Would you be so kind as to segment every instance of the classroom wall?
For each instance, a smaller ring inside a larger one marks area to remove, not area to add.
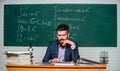
[[[85,4],[89,3],[87,4],[117,4],[117,31],[118,29],[117,34],[117,43],[118,41],[117,45],[118,43],[117,47],[79,47],[79,52],[81,56],[82,57],[97,61],[101,60],[99,58],[101,50],[102,51],[107,51],[109,54],[109,63],[106,65],[108,65],[107,67],[107,71],[120,71],[120,60],[119,62],[120,56],[120,30],[119,32],[120,28],[119,25],[120,27],[120,0],[0,0],[0,71],[5,71],[6,57],[3,53],[6,51],[27,51],[28,47],[15,47],[17,46],[11,47],[13,46],[9,47],[6,47],[2,44],[4,44],[4,38],[3,40],[4,36],[4,4],[38,4],[45,3],[43,4],[50,3],[72,3]],[[34,54],[34,62],[41,62],[41,61],[46,50],[46,47],[33,47],[34,49],[33,54],[34,52],[33,56]],[[10,35],[12,35],[11,33]]]

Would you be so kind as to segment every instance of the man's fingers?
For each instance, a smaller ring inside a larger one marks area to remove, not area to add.
[[[61,61],[57,58],[55,58],[50,61],[54,62],[58,62]]]

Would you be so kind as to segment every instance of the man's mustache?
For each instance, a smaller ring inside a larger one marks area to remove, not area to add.
[[[58,41],[63,41],[65,39],[61,39]]]
[[[60,45],[64,43],[60,41],[64,41],[64,39],[59,39],[58,42]]]

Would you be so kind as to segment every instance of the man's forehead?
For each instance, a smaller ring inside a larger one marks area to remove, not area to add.
[[[67,30],[64,30],[60,31],[56,31],[59,33],[68,33],[68,31]]]

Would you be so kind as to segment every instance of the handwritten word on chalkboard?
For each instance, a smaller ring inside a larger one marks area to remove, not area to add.
[[[70,29],[70,39],[71,39],[77,42],[79,46],[84,47],[116,47],[117,45],[117,8],[116,4],[16,4],[13,5],[4,5],[4,45],[7,46],[29,46],[29,43],[32,43],[33,46],[47,46],[50,40],[56,39],[56,32],[55,30],[56,28],[59,24],[64,23],[68,25]]]

